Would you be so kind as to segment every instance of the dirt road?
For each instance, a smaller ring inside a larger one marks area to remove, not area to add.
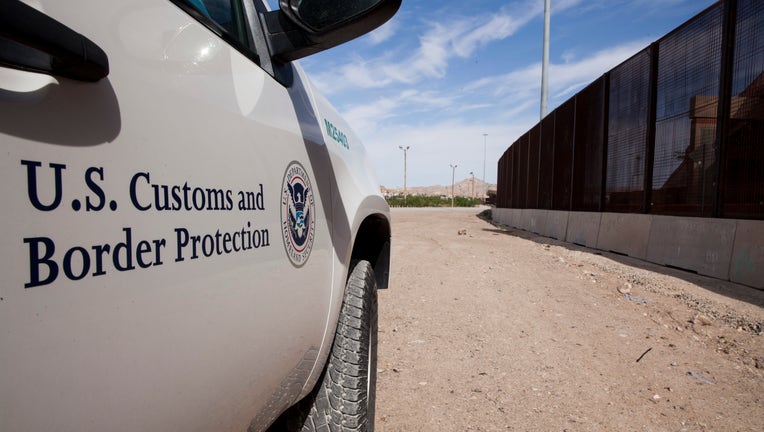
[[[477,217],[478,210],[422,209],[393,209],[393,268],[391,289],[380,292],[378,377],[376,431],[764,431],[764,292],[647,263],[622,256],[587,249],[516,230],[498,228]]]

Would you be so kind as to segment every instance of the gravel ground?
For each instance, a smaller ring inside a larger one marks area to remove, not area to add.
[[[380,307],[376,431],[760,431],[764,430],[764,292],[612,254],[571,245],[521,231],[498,227],[480,218],[476,209],[393,209],[393,263],[391,289],[380,292]]]

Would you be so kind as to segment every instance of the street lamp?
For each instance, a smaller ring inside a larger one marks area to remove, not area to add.
[[[403,151],[404,155],[404,206],[406,205],[407,201],[407,150],[411,147],[409,146],[399,146],[399,148]]]
[[[450,166],[452,169],[452,176],[451,195],[451,207],[454,207],[454,187],[455,169],[456,169],[458,165],[452,164]]]
[[[541,91],[540,114],[541,121],[547,115],[548,81],[549,58],[550,20],[551,9],[550,4],[550,0],[545,0],[544,5],[544,27],[543,34],[542,57],[542,72]]]
[[[474,172],[472,171],[470,171],[471,179],[471,191],[470,196],[473,200],[475,196],[475,195]]]
[[[483,133],[484,139],[484,154],[483,175],[483,188],[487,187],[486,186],[485,180],[486,168],[486,158],[487,138],[488,134],[487,133]],[[481,203],[484,199],[485,195],[485,191],[483,189],[483,192],[481,196]]]

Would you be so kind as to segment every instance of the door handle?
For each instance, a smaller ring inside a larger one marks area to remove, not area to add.
[[[59,76],[80,81],[95,82],[107,76],[109,72],[108,58],[105,52],[92,41],[45,14],[17,0],[0,0],[0,64],[7,67]]]

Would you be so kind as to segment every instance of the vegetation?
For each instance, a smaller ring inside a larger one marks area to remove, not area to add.
[[[409,195],[404,201],[404,196],[393,196],[386,199],[390,207],[450,207],[452,202],[450,198],[438,196]],[[474,207],[480,204],[480,199],[474,198],[460,197],[458,196],[454,198],[453,206],[458,207]]]
[[[478,214],[478,217],[482,219],[492,223],[493,222],[492,213],[492,208],[491,210],[490,208],[485,210]]]

